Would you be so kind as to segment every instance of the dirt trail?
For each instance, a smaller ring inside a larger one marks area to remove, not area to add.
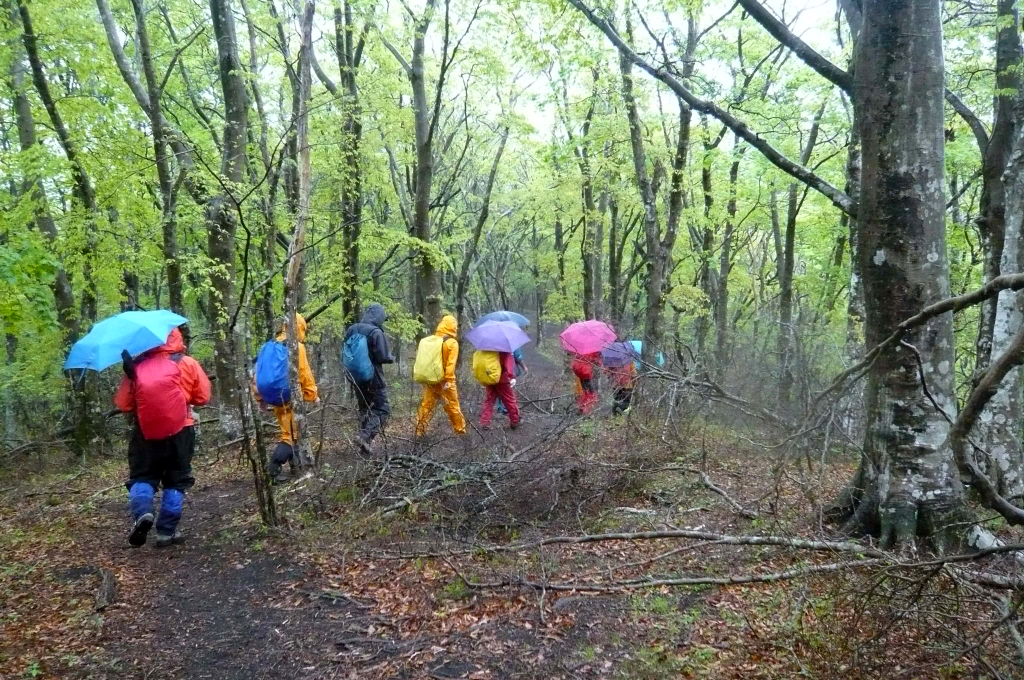
[[[189,538],[184,544],[166,549],[130,549],[125,542],[126,510],[121,501],[102,502],[93,534],[81,537],[98,564],[105,564],[118,575],[119,603],[106,611],[102,640],[109,657],[118,660],[109,674],[92,669],[86,677],[151,678],[214,678],[221,679],[362,677],[361,669],[408,650],[402,642],[368,635],[367,631],[395,625],[364,602],[324,598],[324,576],[289,554],[288,542],[258,540],[234,521],[254,513],[250,483],[240,479],[211,482],[200,460],[196,487],[190,495],[182,525]],[[482,455],[534,441],[565,420],[565,401],[551,398],[566,394],[561,367],[531,347],[524,352],[530,375],[519,383],[519,392],[534,405],[524,401],[524,426],[514,433],[500,428],[472,435],[474,454]],[[431,666],[434,677],[464,677],[481,667],[441,652]],[[482,388],[465,384],[463,397],[467,420],[478,421]],[[448,425],[439,411],[431,429],[441,439]],[[437,456],[454,453],[455,443],[440,442]],[[496,414],[495,425],[508,423],[501,414]],[[509,639],[504,646],[511,650],[516,645]],[[403,413],[397,419],[414,417]]]

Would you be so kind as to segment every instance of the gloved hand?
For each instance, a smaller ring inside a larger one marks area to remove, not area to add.
[[[135,380],[136,375],[135,372],[134,361],[130,353],[126,350],[122,350],[121,354],[122,360],[122,367],[125,374],[130,380]]]
[[[510,385],[513,389],[516,386],[517,382],[515,378],[514,378],[510,380]]]
[[[452,387],[453,386],[451,382],[444,382],[441,388],[445,391],[450,391]]]

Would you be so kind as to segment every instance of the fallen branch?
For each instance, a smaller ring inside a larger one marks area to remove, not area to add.
[[[522,579],[513,579],[484,583],[474,583],[460,576],[468,587],[479,589],[491,589],[523,586],[556,591],[596,592],[614,592],[675,586],[712,585],[732,585],[769,582],[799,578],[817,574],[872,567],[885,564],[885,560],[877,558],[845,562],[833,563],[764,574],[746,574],[717,577],[687,577],[614,582],[609,584],[599,584],[568,582],[543,583]]]
[[[753,520],[759,517],[758,513],[745,508],[735,500],[724,490],[716,485],[705,472],[693,468],[693,472],[699,476],[702,483],[708,489],[722,497],[725,501],[735,509],[737,513],[745,518]]]
[[[552,537],[529,543],[500,547],[500,551],[513,551],[531,549],[545,545],[560,544],[576,544],[628,540],[657,540],[675,538],[685,538],[703,541],[711,541],[727,545],[773,546],[798,548],[818,551],[849,552],[880,558],[887,557],[884,552],[859,543],[847,541],[814,541],[805,539],[769,536],[735,536],[695,530],[677,529],[670,530],[629,533],[614,533],[578,536],[568,536]]]

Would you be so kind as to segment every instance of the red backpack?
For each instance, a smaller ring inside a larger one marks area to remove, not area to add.
[[[178,365],[181,355],[177,354],[171,356],[163,355],[148,357],[135,364],[134,392],[138,422],[144,438],[148,440],[158,440],[173,436],[184,428],[189,416],[189,408],[185,394],[181,386],[182,374]]]

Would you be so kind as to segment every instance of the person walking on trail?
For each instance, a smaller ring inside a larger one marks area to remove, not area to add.
[[[364,451],[369,452],[370,444],[386,425],[391,413],[386,382],[381,365],[394,363],[394,358],[383,329],[388,316],[383,306],[375,303],[367,307],[360,322],[350,325],[346,332],[342,353],[342,360],[347,376],[356,394],[360,417],[357,443]]]
[[[489,429],[492,419],[495,402],[500,401],[504,405],[509,417],[510,429],[518,429],[521,419],[517,399],[514,389],[516,382],[515,374],[516,364],[512,353],[502,352],[495,352],[500,366],[500,376],[497,382],[492,384],[484,384],[486,393],[480,420],[481,429]]]
[[[524,362],[522,348],[518,348],[511,354],[515,365],[514,377],[511,383],[514,389],[516,380],[529,371]],[[496,405],[497,411],[502,414],[508,413],[503,401],[499,400]],[[524,331],[528,329],[527,326]]]
[[[456,434],[466,435],[466,422],[461,410],[456,382],[455,373],[459,350],[459,344],[457,340],[458,324],[454,316],[445,315],[439,323],[433,336],[429,336],[420,341],[414,367],[414,379],[423,385],[423,397],[417,413],[416,435],[421,436],[425,434],[438,401],[440,400]]]
[[[633,361],[629,361],[619,366],[608,367],[607,371],[613,385],[613,415],[629,412],[636,379],[636,369]]]
[[[583,355],[571,354],[571,368],[576,378],[575,390],[577,398],[577,409],[582,416],[590,413],[596,405],[598,401],[595,367],[601,365],[602,357],[600,352]]]
[[[282,483],[288,480],[282,469],[286,462],[294,473],[298,460],[295,448],[298,430],[291,402],[287,343],[288,339],[287,320],[281,324],[276,340],[269,341],[263,345],[257,358],[255,376],[257,399],[272,408],[279,424],[280,438],[268,465],[268,474],[275,483]],[[296,312],[296,334],[298,358],[298,381],[304,402],[319,403],[317,386],[308,361],[304,343],[307,327],[304,317]]]
[[[114,400],[119,411],[134,414],[135,420],[128,449],[129,478],[126,484],[134,523],[128,539],[131,545],[137,547],[145,544],[150,530],[156,525],[156,547],[166,547],[183,540],[178,525],[182,517],[185,492],[195,484],[191,466],[195,445],[194,418],[191,407],[205,405],[210,401],[211,387],[207,375],[195,359],[185,354],[185,347],[180,329],[173,328],[163,345],[150,350],[133,360],[125,353],[124,367],[125,373]],[[154,518],[154,498],[157,490],[163,487],[159,514]]]

